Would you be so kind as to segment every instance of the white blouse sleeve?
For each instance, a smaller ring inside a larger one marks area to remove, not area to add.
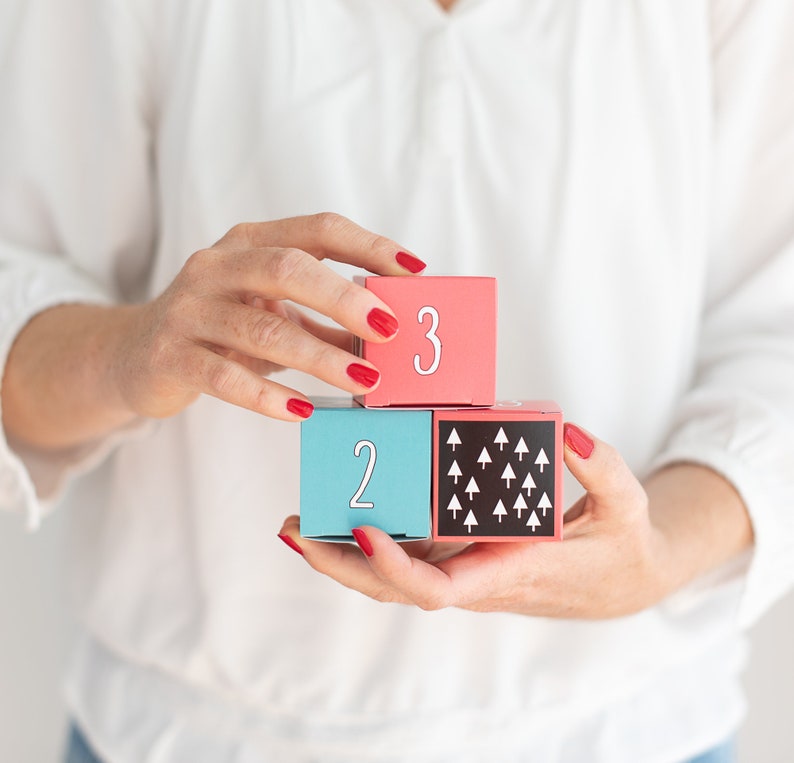
[[[742,625],[750,625],[794,583],[794,95],[794,4],[786,0],[733,1],[714,3],[714,138],[711,247],[706,301],[701,329],[700,352],[691,387],[682,400],[669,439],[657,465],[683,460],[704,463],[722,474],[736,487],[749,509],[756,540],[739,613]]]
[[[0,50],[0,228],[0,380],[14,337],[37,312],[64,303],[110,303],[140,297],[149,264],[154,236],[151,147],[152,97],[147,92],[148,61],[139,21],[121,9],[135,4],[86,0],[19,0],[4,14],[11,24],[3,33],[4,48]],[[31,527],[54,501],[70,473],[90,467],[107,452],[121,434],[79,448],[53,453],[32,452],[10,442],[0,431],[0,508],[26,512]]]

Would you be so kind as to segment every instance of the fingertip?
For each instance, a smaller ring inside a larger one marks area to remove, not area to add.
[[[373,557],[374,553],[374,549],[369,537],[364,529],[360,528],[353,528],[352,532],[354,539],[364,554],[369,558]]]
[[[369,326],[374,331],[383,339],[391,339],[396,335],[399,329],[399,323],[395,315],[379,307],[374,307],[369,312],[366,319]]]
[[[377,554],[383,558],[384,553],[388,557],[390,551],[390,547],[395,547],[403,552],[402,546],[395,541],[388,533],[374,526],[363,525],[353,529],[352,533],[356,542],[368,558],[371,558]]]
[[[399,251],[395,256],[396,261],[404,270],[413,275],[417,275],[421,273],[427,268],[427,264],[415,256],[405,251]]]
[[[582,429],[574,424],[566,422],[563,428],[563,439],[566,450],[573,452],[580,459],[585,460],[589,459],[592,454],[595,447],[594,439]]]
[[[298,417],[298,420],[302,421],[307,419],[314,413],[314,405],[307,400],[298,398],[289,398],[285,406],[288,412]]]
[[[380,381],[381,375],[379,371],[374,367],[357,362],[349,364],[346,369],[347,375],[357,384],[370,391],[376,388]]]
[[[291,549],[300,555],[304,557],[304,552],[300,545],[289,535],[285,533],[279,533],[277,537],[286,545]]]
[[[574,477],[587,489],[591,488],[593,479],[598,479],[597,474],[602,468],[601,462],[606,453],[604,448],[596,449],[596,442],[594,437],[577,425],[567,422],[563,426],[563,451],[564,462]]]

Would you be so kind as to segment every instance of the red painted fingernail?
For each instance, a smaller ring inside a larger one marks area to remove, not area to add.
[[[292,398],[287,401],[286,407],[289,412],[302,418],[306,419],[311,416],[314,410],[314,406],[310,403],[300,399]]]
[[[352,531],[354,538],[361,549],[367,557],[373,557],[374,551],[371,543],[365,532],[359,528],[354,528]]]
[[[400,266],[412,273],[419,273],[427,267],[426,263],[414,256],[403,251],[399,251],[394,257]]]
[[[564,444],[578,456],[583,459],[589,458],[594,448],[594,441],[578,427],[567,422],[564,426]]]
[[[278,534],[278,537],[290,548],[298,553],[302,556],[305,555],[303,551],[300,547],[290,536],[282,534]]]
[[[346,371],[349,377],[362,386],[369,388],[373,387],[380,380],[380,373],[376,369],[357,363],[352,363],[347,367]]]
[[[379,308],[373,308],[367,316],[367,322],[377,333],[386,338],[392,337],[398,331],[398,323],[396,318],[392,315]]]

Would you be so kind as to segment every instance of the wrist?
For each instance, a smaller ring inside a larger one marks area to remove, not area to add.
[[[691,463],[680,463],[666,467],[647,479],[645,485],[649,500],[650,520],[655,537],[656,555],[659,572],[659,583],[665,595],[669,595],[704,574],[731,560],[748,548],[753,542],[752,526],[743,501],[733,486],[723,477],[707,467]]]
[[[6,431],[12,439],[40,449],[58,449],[79,445],[133,421],[134,414],[118,394],[115,381],[123,354],[124,328],[132,319],[132,308],[69,304],[50,308],[35,316],[19,334],[10,352],[3,382],[3,421]]]

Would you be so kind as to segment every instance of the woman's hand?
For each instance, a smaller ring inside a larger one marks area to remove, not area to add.
[[[326,257],[384,275],[407,275],[425,266],[390,240],[366,231],[343,217],[328,214],[235,226],[213,247],[194,253],[162,296],[142,308],[118,380],[124,398],[136,413],[146,416],[168,416],[184,408],[200,392],[275,418],[286,419],[306,418],[312,406],[299,392],[262,377],[282,367],[296,368],[355,395],[377,387],[380,375],[375,367],[351,354],[351,333],[373,342],[387,341],[398,331],[397,321],[388,306],[368,290],[336,274],[320,262]],[[295,305],[303,305],[331,318],[348,331],[325,326],[303,314]]]
[[[74,445],[120,426],[137,416],[164,417],[178,413],[202,392],[273,418],[297,421],[310,415],[312,406],[302,393],[264,377],[282,366],[301,370],[354,395],[377,387],[379,370],[352,354],[352,334],[373,342],[387,341],[399,330],[391,309],[370,291],[338,275],[320,262],[326,258],[346,263],[383,275],[409,275],[421,271],[425,265],[391,240],[371,233],[339,215],[322,214],[268,222],[237,225],[212,247],[192,254],[163,295],[146,304],[105,308],[86,305],[65,305],[42,312],[21,332],[11,352],[3,387],[3,408],[5,428],[19,440],[42,448]],[[314,309],[343,328],[330,327],[307,316],[298,306]]]
[[[299,538],[299,517],[288,517],[281,532],[282,540],[304,555],[311,567],[377,600],[416,605],[429,611],[452,606],[479,611],[499,611],[560,618],[606,618],[629,614],[649,607],[700,573],[730,558],[748,545],[752,537],[745,509],[734,490],[720,477],[706,468],[685,464],[661,471],[643,488],[616,450],[572,425],[565,424],[565,463],[587,492],[567,513],[562,543],[481,542],[455,548],[429,541],[400,545],[378,529],[366,526],[354,531],[360,549],[350,545],[317,542]],[[713,524],[705,520],[705,516],[720,517]],[[656,495],[664,499],[652,507]]]

